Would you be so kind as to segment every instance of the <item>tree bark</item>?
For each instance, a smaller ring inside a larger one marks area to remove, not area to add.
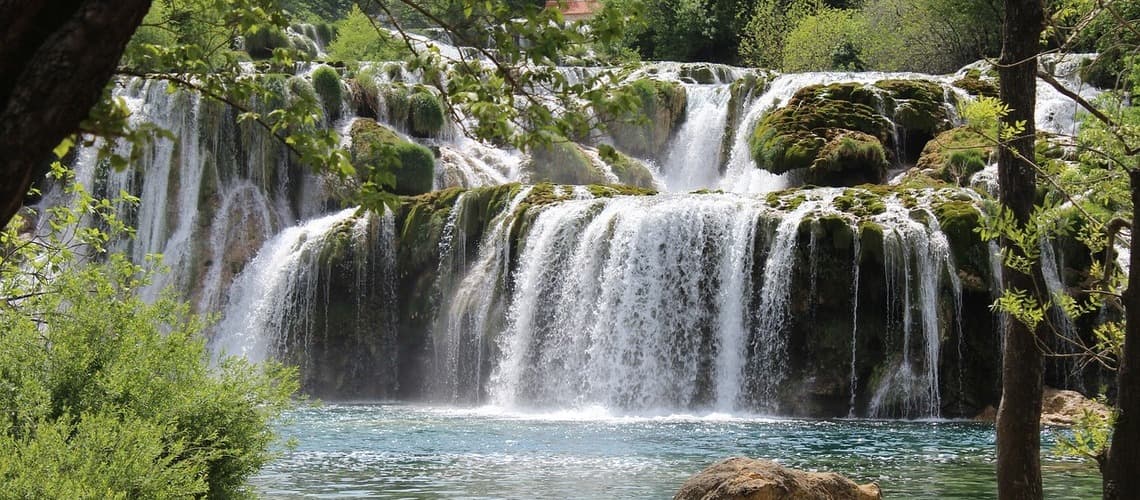
[[[1123,500],[1140,498],[1140,272],[1136,272],[1140,267],[1140,242],[1134,233],[1130,246],[1128,287],[1124,295],[1125,315],[1126,322],[1123,354],[1119,362],[1117,377],[1117,395],[1116,406],[1119,411],[1113,432],[1111,443],[1101,468],[1103,481],[1103,498],[1107,500]],[[1140,215],[1140,171],[1134,170],[1129,172],[1134,225]]]
[[[151,0],[0,0],[0,227],[4,226],[18,211],[38,169],[51,159],[52,149],[74,131],[101,97],[104,88],[114,72],[125,46],[151,5]]]
[[[997,470],[999,498],[1005,500],[1042,499],[1040,462],[1040,419],[1044,363],[1043,353],[1038,346],[1040,333],[1007,316],[1003,352],[1002,381],[1002,396],[997,417]],[[1034,120],[1038,41],[1044,25],[1044,12],[1041,0],[1006,0],[1003,27],[1003,45],[999,70],[1001,99],[1012,111],[1002,120],[1007,127],[1017,122],[1025,122],[1024,131],[999,149],[1000,202],[1012,211],[1018,224],[1023,226],[1029,221],[1035,201],[1036,178],[1033,166],[1035,133]],[[1003,266],[1003,276],[1007,289],[1023,290],[1037,295],[1033,277]]]

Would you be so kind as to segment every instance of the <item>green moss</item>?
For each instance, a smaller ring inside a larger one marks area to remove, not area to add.
[[[558,140],[546,146],[537,146],[532,150],[531,159],[524,165],[524,169],[529,172],[530,182],[550,182],[558,184],[584,185],[591,184],[604,184],[608,182],[605,176],[576,143],[564,139]]]
[[[256,59],[267,59],[272,57],[274,49],[281,48],[291,48],[291,43],[287,34],[282,29],[275,27],[259,27],[256,31],[246,34],[244,38],[244,48],[251,58]]]
[[[924,147],[916,167],[934,179],[963,186],[967,184],[971,176],[985,167],[994,149],[984,138],[964,127],[960,127],[940,133]]]
[[[846,251],[850,250],[853,240],[853,236],[851,226],[847,219],[837,215],[831,214],[819,218],[814,222],[823,235],[828,235],[832,245],[832,249],[838,252]]]
[[[654,187],[654,180],[651,172],[645,164],[617,151],[611,146],[604,144],[598,146],[599,157],[608,165],[622,184],[630,185],[649,189]]]
[[[430,150],[420,145],[400,139],[396,133],[370,119],[359,119],[354,122],[351,130],[353,162],[364,175],[369,177],[383,169],[377,168],[383,165],[393,165],[396,183],[394,193],[404,195],[415,195],[431,191],[434,175],[435,160]]]
[[[886,144],[891,136],[889,123],[873,109],[879,99],[873,92],[858,84],[835,84],[826,86],[814,85],[797,91],[787,105],[767,115],[755,128],[750,139],[750,149],[757,167],[778,174],[793,170],[813,167],[830,140],[843,136],[849,131],[860,132],[860,142],[866,142],[865,136],[878,141],[882,150],[882,144]],[[821,163],[822,172],[828,171],[828,166],[836,166],[837,152],[848,149],[840,142],[829,149],[832,155]],[[862,149],[872,156],[873,151]]]
[[[402,86],[390,86],[381,90],[380,94],[383,98],[385,108],[387,112],[387,116],[388,122],[400,126],[405,126],[411,108],[410,101],[410,95],[407,89]]]
[[[950,200],[934,205],[933,211],[943,232],[946,236],[959,269],[963,284],[981,290],[989,289],[985,284],[990,272],[988,248],[974,229],[979,228],[981,213],[971,201]]]
[[[894,122],[908,132],[921,132],[931,136],[949,128],[951,122],[944,105],[945,93],[940,85],[934,82],[923,80],[883,80],[875,83],[876,87],[887,91],[894,104]]]
[[[649,196],[658,194],[655,190],[626,185],[588,185],[587,190],[596,198],[608,198],[616,196]]]
[[[344,96],[341,85],[340,76],[336,70],[326,65],[320,65],[312,74],[312,82],[313,88],[319,97],[322,104],[330,121],[339,118],[341,115]]]
[[[440,100],[436,95],[423,88],[412,93],[409,99],[409,114],[408,118],[409,124],[408,129],[415,137],[429,137],[439,133],[444,124],[444,111]]]
[[[865,189],[848,189],[838,196],[832,202],[832,206],[839,210],[857,217],[862,218],[880,214],[886,211],[886,207],[881,194]]]
[[[849,186],[867,183],[877,183],[882,180],[888,169],[886,154],[880,141],[870,135],[855,131],[847,131],[839,133],[828,141],[819,151],[808,171],[805,181],[810,184],[826,186]]]
[[[883,263],[883,253],[884,231],[882,226],[870,220],[864,220],[860,222],[858,229],[860,240],[860,249],[862,254],[861,258],[871,258],[873,262]]]
[[[964,90],[969,94],[975,96],[998,97],[999,93],[998,86],[993,82],[981,78],[981,73],[976,70],[971,70],[963,77],[953,82],[954,86]]]

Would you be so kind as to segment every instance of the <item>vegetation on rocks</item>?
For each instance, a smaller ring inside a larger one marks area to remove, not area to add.
[[[683,119],[687,101],[687,97],[683,86],[678,83],[651,79],[640,79],[627,85],[636,101],[636,105],[633,110],[617,115],[608,115],[602,117],[617,148],[633,156],[644,158],[652,158],[659,154],[679,123]]]
[[[404,195],[415,195],[431,191],[434,179],[435,158],[430,150],[418,144],[401,139],[395,132],[369,119],[358,119],[353,123],[351,131],[352,143],[352,158],[363,178],[392,184],[394,193]],[[397,165],[389,178],[386,171],[378,167],[395,158]]]

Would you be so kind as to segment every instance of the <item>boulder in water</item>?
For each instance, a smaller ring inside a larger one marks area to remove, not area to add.
[[[1084,396],[1078,392],[1045,387],[1043,392],[1041,420],[1042,425],[1047,425],[1068,427],[1074,425],[1087,410],[1107,418],[1111,411],[1105,405]],[[996,421],[997,411],[993,406],[988,406],[974,418],[978,421],[991,422]]]
[[[673,500],[814,500],[818,499],[847,500],[872,500],[881,498],[879,487],[874,483],[859,485],[836,473],[819,473],[794,470],[771,461],[736,457],[718,462],[686,481],[675,495]]]

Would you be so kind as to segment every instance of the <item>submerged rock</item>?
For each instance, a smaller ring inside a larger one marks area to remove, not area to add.
[[[860,485],[836,473],[805,472],[787,468],[775,462],[741,457],[734,457],[716,463],[686,481],[675,495],[673,500],[811,500],[822,499],[845,500],[870,500],[883,498],[876,483]]]

